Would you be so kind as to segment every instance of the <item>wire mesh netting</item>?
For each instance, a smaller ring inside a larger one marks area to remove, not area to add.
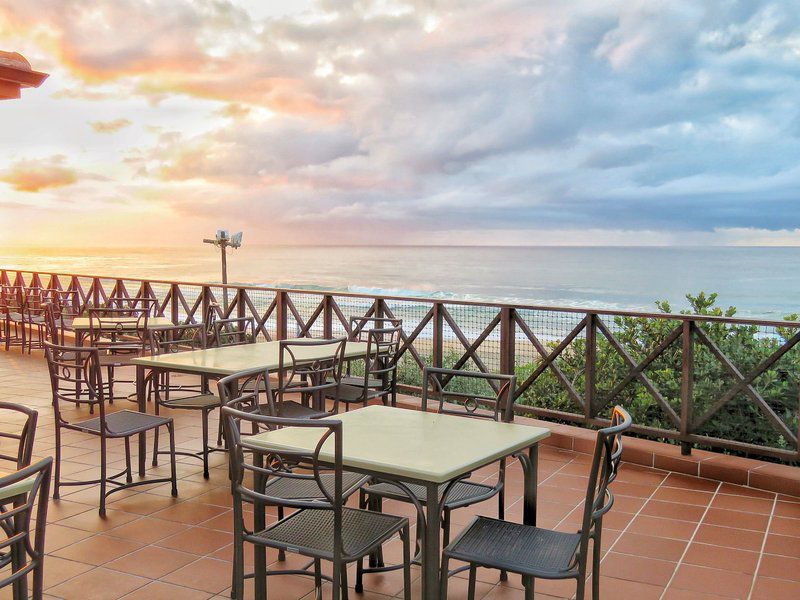
[[[702,335],[695,336],[694,351],[694,420],[697,434],[720,438],[747,442],[779,449],[797,449],[796,437],[798,432],[798,383],[800,379],[800,349],[796,344],[787,350],[792,338],[799,331],[792,327],[781,327],[716,323],[699,324]]]
[[[300,317],[299,321],[290,309],[287,309],[287,317],[288,321],[287,334],[289,338],[302,337],[323,337],[324,333],[324,311],[320,311],[309,327],[309,322],[324,300],[324,294],[299,293],[293,292],[288,294],[288,296]]]
[[[525,387],[517,401],[522,404],[570,413],[578,413],[583,410],[575,397],[583,398],[585,394],[585,374],[586,332],[583,328],[551,363],[561,374],[560,376],[553,367],[541,368],[542,363],[575,329],[580,327],[586,315],[578,313],[544,310],[519,309],[516,313],[547,354],[542,354],[520,325],[516,329],[516,374],[520,387]]]
[[[272,307],[269,317],[265,320],[257,335],[258,339],[275,340],[278,332],[276,311],[272,305],[275,301],[276,293],[272,291],[264,289],[248,289],[246,293],[255,310],[254,315],[249,305],[245,313],[249,316],[253,316],[256,320],[256,327],[260,323],[266,313]]]
[[[411,346],[414,352],[408,351],[404,352],[398,364],[398,382],[405,385],[422,386],[422,368],[417,360],[417,356],[423,364],[433,364],[433,323],[429,320],[422,328],[412,342]],[[403,329],[406,336],[411,336],[425,319],[432,307],[432,303],[413,300],[388,300],[384,303],[388,313],[401,320]]]
[[[682,321],[678,319],[660,319],[619,316],[601,316],[599,320],[596,343],[595,406],[605,407],[606,415],[611,406],[619,404],[628,409],[635,422],[658,428],[677,430],[680,426],[674,419],[681,413],[682,339],[680,335],[666,347],[662,345],[682,329]],[[634,374],[634,368],[649,358],[653,359],[639,376]],[[675,412],[671,415],[662,407],[657,399],[658,395]],[[620,349],[629,356],[633,364],[626,360]],[[607,329],[611,337],[604,335],[601,325]]]

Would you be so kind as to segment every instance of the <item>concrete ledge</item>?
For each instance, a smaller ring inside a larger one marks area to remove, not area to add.
[[[680,446],[640,438],[626,437],[622,458],[625,462],[712,480],[793,496],[800,497],[800,467],[768,462],[702,450],[693,450],[690,456],[682,456]],[[593,453],[596,436],[594,431],[575,426],[555,423],[521,416],[516,416],[515,421],[549,428],[552,434],[542,444],[586,454]],[[398,405],[419,411],[420,405],[417,397],[398,395]]]

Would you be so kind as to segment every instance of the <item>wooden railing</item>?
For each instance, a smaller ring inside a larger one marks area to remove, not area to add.
[[[220,317],[254,317],[256,335],[268,340],[296,337],[330,337],[349,334],[350,316],[403,318],[403,334],[399,361],[401,386],[407,391],[419,391],[423,365],[513,374],[518,376],[517,399],[519,412],[591,426],[604,425],[613,403],[624,403],[634,414],[638,434],[679,442],[687,454],[695,444],[799,462],[798,432],[798,378],[800,374],[800,322],[715,316],[566,308],[486,302],[355,294],[342,292],[101,277],[97,276],[0,270],[0,285],[68,291],[76,312],[106,303],[110,298],[148,297],[156,299],[159,313],[177,322],[197,322],[212,310]],[[226,288],[229,301],[222,301]]]

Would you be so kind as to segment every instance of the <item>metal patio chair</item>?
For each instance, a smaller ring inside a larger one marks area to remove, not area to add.
[[[0,542],[0,589],[12,584],[14,600],[28,599],[28,575],[32,573],[32,600],[42,600],[45,553],[44,545],[51,471],[53,460],[51,456],[0,478],[0,529],[5,537]],[[36,513],[35,525],[32,517],[35,509]]]
[[[24,319],[25,293],[25,288],[21,286],[3,286],[0,292],[0,298],[4,319],[4,338],[5,348],[7,351],[13,346],[19,346],[24,349],[26,341],[26,331],[23,325]]]
[[[32,459],[33,447],[38,417],[38,411],[22,405],[0,401],[0,423],[16,423],[17,419],[22,419],[22,426],[18,430],[12,431],[0,431],[0,440],[11,440],[16,441],[16,452],[12,454],[5,447],[5,443],[0,451],[0,460],[11,462],[17,470],[21,469],[30,465]]]
[[[23,343],[22,345],[23,353],[26,347],[29,355],[33,349],[43,349],[44,345],[46,328],[44,311],[47,303],[45,295],[46,291],[38,287],[30,287],[25,290],[24,302],[22,308],[22,319],[21,326],[23,334]]]
[[[116,369],[132,366],[131,359],[144,356],[148,353],[148,320],[150,315],[147,310],[102,307],[89,309],[89,346],[97,349],[99,364],[107,372],[108,398],[111,403],[117,398],[114,394],[114,383],[136,383],[132,381],[115,380]],[[118,321],[122,318],[131,320],[125,324]]]
[[[622,453],[622,434],[632,426],[632,420],[627,411],[617,405],[613,411],[610,425],[598,431],[586,495],[581,529],[576,533],[567,533],[478,516],[444,550],[441,571],[442,598],[447,598],[448,563],[451,559],[469,563],[469,577],[468,600],[475,600],[476,567],[506,570],[523,576],[526,600],[533,600],[535,578],[550,579],[575,579],[577,584],[576,600],[584,600],[586,574],[589,561],[589,542],[592,541],[592,599],[600,599],[600,570],[602,518],[613,507],[614,497],[609,487],[616,477]]]
[[[345,507],[346,498],[360,487],[367,478],[361,475],[344,473],[342,462],[342,423],[335,420],[285,419],[256,414],[234,400],[225,404],[222,409],[230,455],[234,519],[234,552],[232,598],[243,599],[244,593],[244,546],[246,542],[254,545],[254,574],[257,596],[266,597],[268,575],[299,574],[314,576],[317,598],[322,598],[322,580],[331,580],[333,600],[348,597],[346,565],[358,561],[358,578],[362,575],[361,563],[363,558],[397,535],[403,539],[404,569],[404,599],[411,599],[410,535],[408,518]],[[319,431],[320,441],[313,452],[263,450],[253,436],[242,433],[246,428],[254,432],[274,430],[282,427],[312,428]],[[301,569],[267,570],[266,548],[308,556],[312,560]],[[267,505],[295,511],[267,526],[264,512]],[[326,468],[321,464],[320,453],[325,442],[333,446],[334,455],[333,464]],[[220,381],[220,394],[226,399],[229,393],[225,390],[238,376],[231,376]],[[333,577],[322,575],[321,560],[333,562]],[[253,505],[253,528],[247,526],[244,506]],[[299,463],[305,469],[286,468]]]
[[[346,337],[328,340],[318,340],[308,339],[279,341],[279,351],[278,382],[272,395],[274,402],[269,405],[271,415],[284,418],[322,418],[338,412],[338,391],[341,386],[343,363],[346,345]],[[310,347],[319,350],[330,357],[309,362],[302,359],[302,351]],[[326,398],[333,399],[333,407],[329,412],[324,405]],[[299,395],[300,401],[290,399]]]
[[[367,354],[362,361],[347,361],[347,372],[342,378],[339,393],[339,400],[344,403],[347,411],[351,403],[365,405],[372,399],[380,398],[384,405],[396,406],[397,360],[402,334],[402,321],[398,319],[358,317],[351,317],[351,334],[348,340],[367,343]],[[363,374],[353,374],[353,362],[357,362],[359,370],[363,370]],[[376,327],[366,328],[367,324],[376,324]]]
[[[250,344],[256,342],[255,328],[255,320],[251,317],[239,317],[235,318],[215,319],[212,324],[213,337],[207,341],[210,347],[219,347]]]
[[[46,342],[45,351],[50,375],[55,421],[55,468],[53,498],[58,500],[61,486],[100,485],[100,515],[105,516],[106,497],[119,490],[141,485],[172,482],[172,496],[177,496],[174,431],[174,424],[171,418],[127,410],[122,410],[110,413],[106,411],[106,399],[111,389],[111,384],[103,381],[98,348],[59,346]],[[171,477],[136,481],[132,480],[130,438],[135,435],[160,428],[165,426],[169,432],[171,463]],[[62,482],[60,474],[61,460],[61,437],[63,429],[79,432],[100,438],[100,479]],[[126,461],[125,469],[115,474],[107,475],[107,441],[114,439],[123,439]],[[63,402],[85,404],[99,411],[98,417],[81,421],[68,421],[61,406]],[[83,392],[76,397],[75,391],[79,377]],[[117,481],[124,476],[126,482]]]
[[[175,451],[179,455],[202,458],[205,478],[209,478],[209,452],[217,449],[208,445],[209,429],[209,414],[220,407],[220,399],[208,388],[208,378],[202,375],[199,384],[173,383],[168,372],[161,373],[156,371],[148,376],[149,394],[155,398],[154,405],[155,415],[159,414],[161,408],[201,411],[203,441],[202,450],[198,452]],[[201,323],[174,326],[150,331],[150,339],[149,346],[155,355],[206,349],[206,334],[205,325]],[[167,453],[159,450],[159,437],[156,429],[153,442],[153,466],[158,465],[158,455]]]
[[[511,375],[491,374],[440,368],[426,367],[423,371],[423,380],[433,385],[437,399],[435,403],[437,412],[474,418],[481,418],[505,422],[513,421],[516,377]],[[452,511],[497,497],[499,518],[503,519],[505,515],[505,486],[506,458],[499,460],[497,480],[493,485],[465,479],[452,484],[446,482],[440,486],[440,493],[447,489],[443,504],[442,526],[444,546],[449,542]],[[415,503],[410,497],[388,482],[377,481],[362,489],[360,498],[362,506],[381,511],[383,499]],[[427,503],[426,487],[409,483],[408,488],[414,495],[416,501],[423,505]],[[471,390],[466,391],[448,390],[447,386],[459,381],[469,381]],[[422,388],[421,411],[429,410],[429,389],[427,385]],[[378,555],[373,560],[379,565],[383,565],[383,558]]]
[[[151,297],[114,297],[106,300],[105,304],[105,308],[113,309],[116,311],[129,311],[129,316],[135,316],[144,311],[150,317],[156,317],[158,310],[158,299]]]

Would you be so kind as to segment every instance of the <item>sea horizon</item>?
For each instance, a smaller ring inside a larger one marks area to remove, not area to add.
[[[792,275],[800,269],[800,246],[580,246],[302,245],[246,245],[229,253],[229,283],[394,296],[448,298],[588,309],[655,311],[657,300],[668,300],[675,312],[688,308],[685,294],[718,293],[720,307],[736,306],[740,317],[780,318],[800,310],[800,280]],[[217,283],[221,282],[218,251],[200,244],[189,247],[93,247],[79,248],[31,246],[0,249],[0,268],[125,278]]]

